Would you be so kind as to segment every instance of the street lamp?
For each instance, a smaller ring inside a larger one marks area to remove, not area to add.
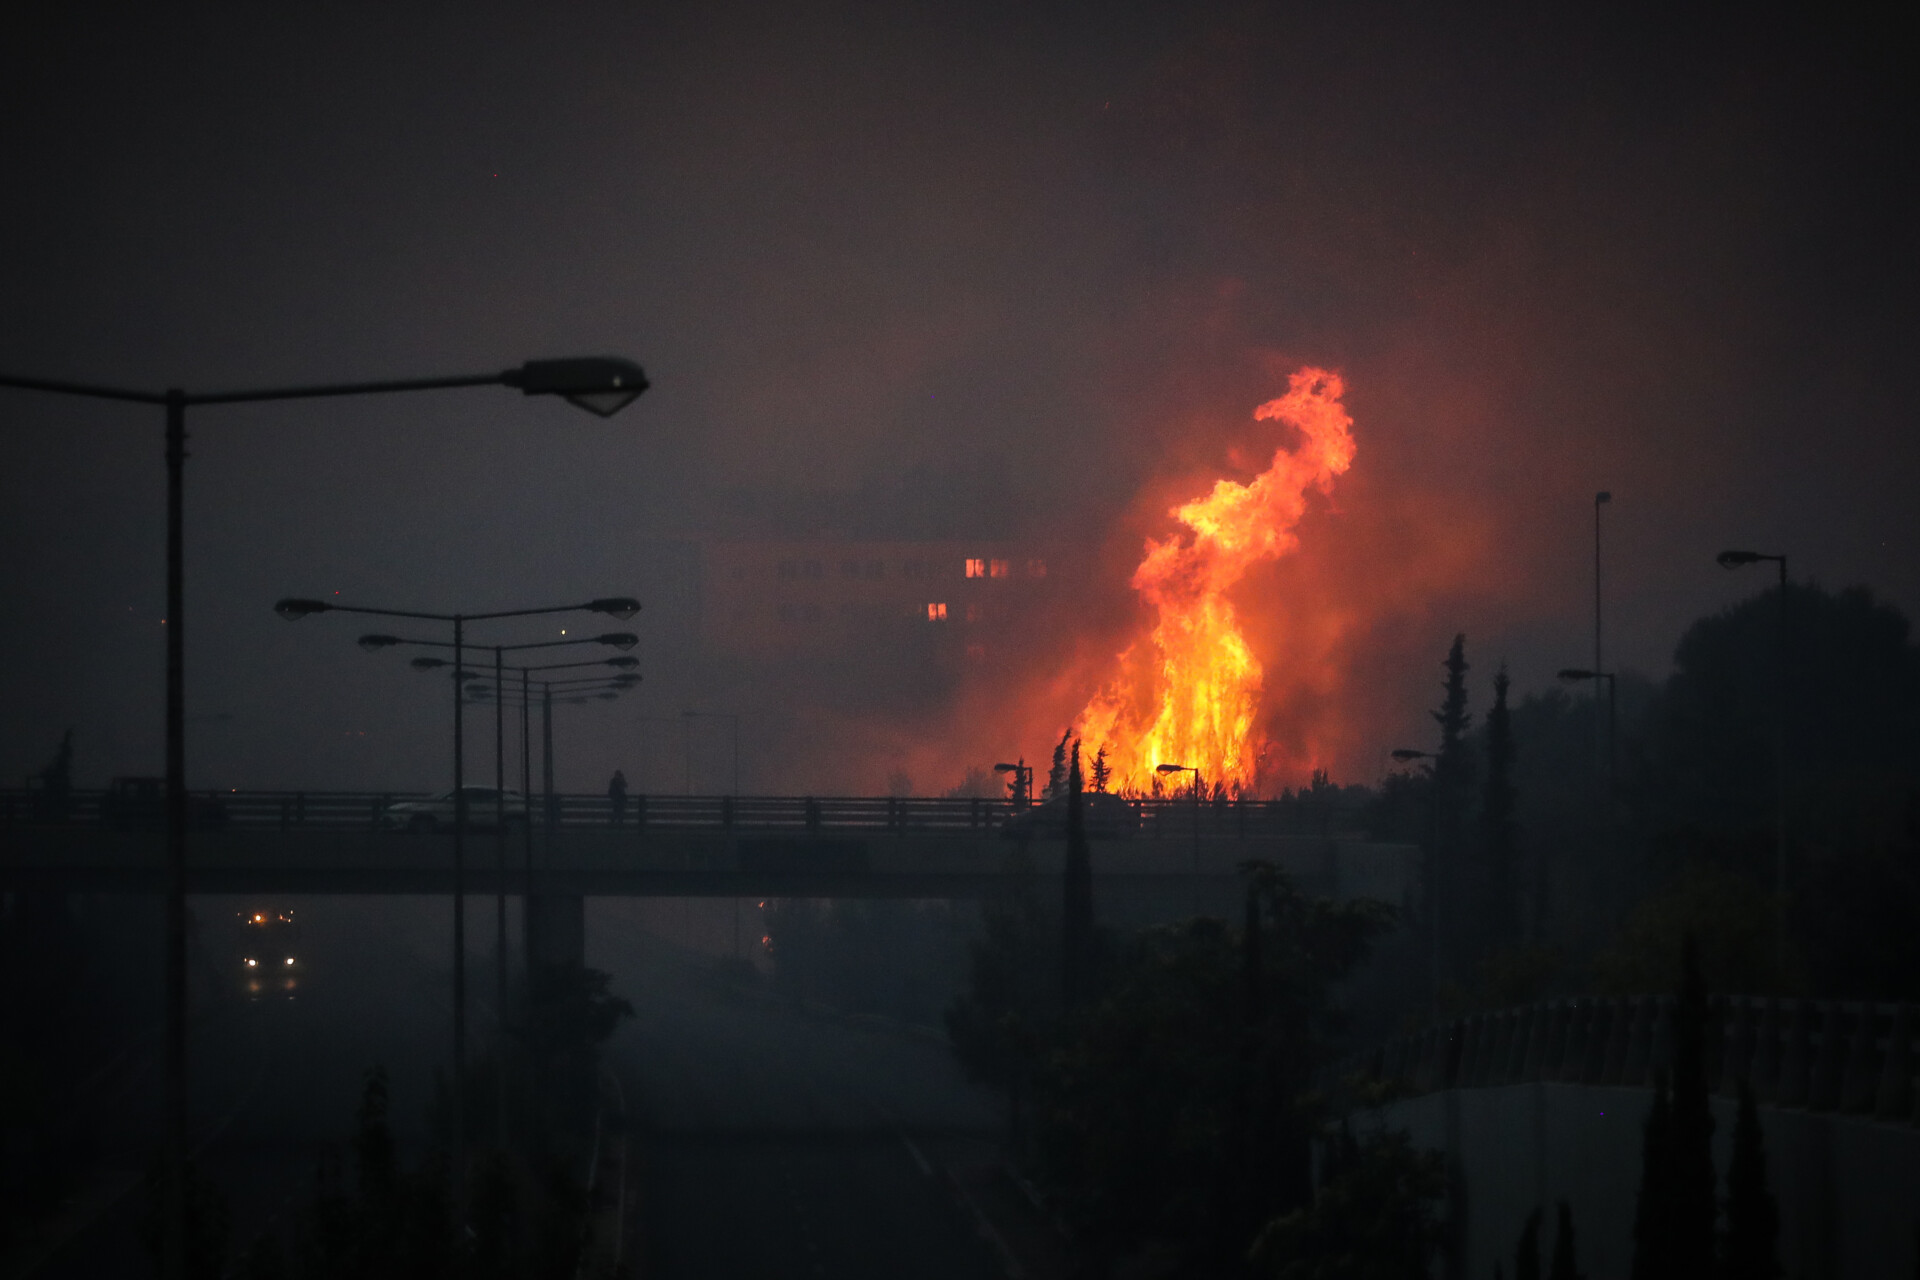
[[[1775,858],[1776,936],[1775,958],[1777,971],[1783,976],[1785,959],[1787,871],[1786,864],[1787,833],[1786,700],[1787,644],[1786,609],[1788,558],[1786,554],[1768,554],[1745,550],[1723,550],[1715,559],[1722,568],[1732,570],[1760,562],[1774,562],[1778,571],[1778,594],[1776,614],[1776,672],[1774,743],[1776,786],[1776,854]]]
[[[993,767],[993,771],[998,774],[1012,774],[1014,778],[1014,807],[1021,808],[1031,803],[1031,792],[1033,768],[1024,764],[1024,756],[1016,763],[996,763]]]
[[[163,1158],[167,1176],[163,1191],[162,1274],[178,1278],[185,1270],[184,1168],[187,1157],[186,1021],[186,843],[187,815],[184,738],[184,464],[187,457],[185,419],[188,406],[248,403],[501,385],[518,388],[526,395],[554,394],[603,418],[617,412],[649,387],[643,371],[632,361],[614,356],[531,361],[495,374],[194,393],[175,388],[155,392],[0,373],[0,387],[164,407],[167,490],[165,721],[167,853]]]
[[[463,678],[469,675],[463,668],[464,630],[468,622],[548,615],[571,612],[593,612],[626,620],[641,609],[638,601],[630,597],[601,597],[583,603],[525,609],[449,614],[344,605],[328,601],[292,597],[279,599],[273,609],[288,621],[298,621],[313,614],[337,612],[451,623],[453,628],[454,708],[454,778],[453,907],[454,1051],[453,1058],[455,1155],[461,1147],[463,1118],[462,1082],[465,1040],[464,901],[464,843],[467,820],[467,799],[464,786],[464,715]],[[635,663],[633,658],[614,658],[605,661]]]
[[[1199,886],[1200,842],[1199,836],[1200,824],[1201,778],[1198,767],[1171,763],[1156,764],[1156,774],[1169,775],[1185,772],[1192,774],[1193,812],[1193,864],[1194,886],[1194,915],[1198,917],[1200,910],[1200,890]]]
[[[1428,797],[1428,906],[1430,941],[1430,966],[1433,1002],[1437,1012],[1440,1002],[1442,952],[1442,934],[1440,925],[1443,878],[1439,846],[1438,808],[1439,804],[1438,782],[1435,778]],[[1412,749],[1403,748],[1390,751],[1391,758],[1400,763],[1424,760],[1437,764],[1441,758],[1439,754]]]

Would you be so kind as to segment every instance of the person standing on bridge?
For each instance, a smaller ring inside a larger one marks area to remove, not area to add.
[[[609,783],[607,792],[610,804],[610,823],[617,825],[623,821],[627,792],[627,784],[622,771],[616,769]]]

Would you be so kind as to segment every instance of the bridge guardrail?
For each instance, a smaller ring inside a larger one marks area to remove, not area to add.
[[[1318,1085],[1333,1094],[1355,1077],[1398,1083],[1418,1094],[1450,1089],[1550,1082],[1650,1088],[1657,1072],[1670,1066],[1674,1000],[1671,996],[1577,997],[1468,1015],[1337,1061],[1320,1071]],[[1920,1007],[1900,1003],[1722,995],[1710,997],[1704,1056],[1710,1085],[1721,1096],[1735,1096],[1741,1079],[1750,1079],[1758,1102],[1920,1126]]]
[[[971,834],[997,831],[1018,810],[1006,798],[858,797],[793,797],[630,794],[618,821],[608,796],[576,793],[533,797],[529,807],[535,820],[568,829],[625,825],[642,830],[649,826],[800,831],[854,831]],[[1130,798],[1142,836],[1164,839],[1317,835],[1353,835],[1353,811],[1303,800],[1223,800],[1194,806],[1190,800],[1175,798]],[[420,791],[238,790],[212,791],[192,790],[195,826],[375,828],[387,803],[428,797]],[[107,825],[106,790],[74,790],[62,794],[15,787],[0,790],[0,825]],[[138,816],[157,821],[157,813]]]

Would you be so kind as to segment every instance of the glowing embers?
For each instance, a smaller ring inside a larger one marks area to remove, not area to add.
[[[1251,790],[1258,768],[1252,741],[1265,671],[1244,637],[1230,593],[1254,564],[1283,556],[1298,547],[1296,527],[1306,510],[1308,491],[1330,492],[1334,478],[1348,470],[1355,452],[1350,419],[1340,401],[1345,387],[1338,375],[1314,367],[1291,374],[1287,393],[1255,408],[1254,419],[1290,424],[1301,434],[1298,448],[1277,447],[1269,467],[1247,483],[1219,479],[1209,493],[1169,511],[1184,528],[1162,542],[1150,538],[1130,584],[1153,613],[1150,627],[1117,656],[1118,669],[1075,721],[1088,752],[1105,748],[1118,786],[1144,790],[1153,784],[1156,764],[1171,762],[1197,767],[1210,789]]]

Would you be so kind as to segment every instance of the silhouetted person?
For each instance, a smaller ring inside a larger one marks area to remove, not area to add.
[[[610,804],[610,821],[614,824],[619,824],[623,819],[627,793],[627,784],[622,771],[616,769],[608,785],[608,796]]]

